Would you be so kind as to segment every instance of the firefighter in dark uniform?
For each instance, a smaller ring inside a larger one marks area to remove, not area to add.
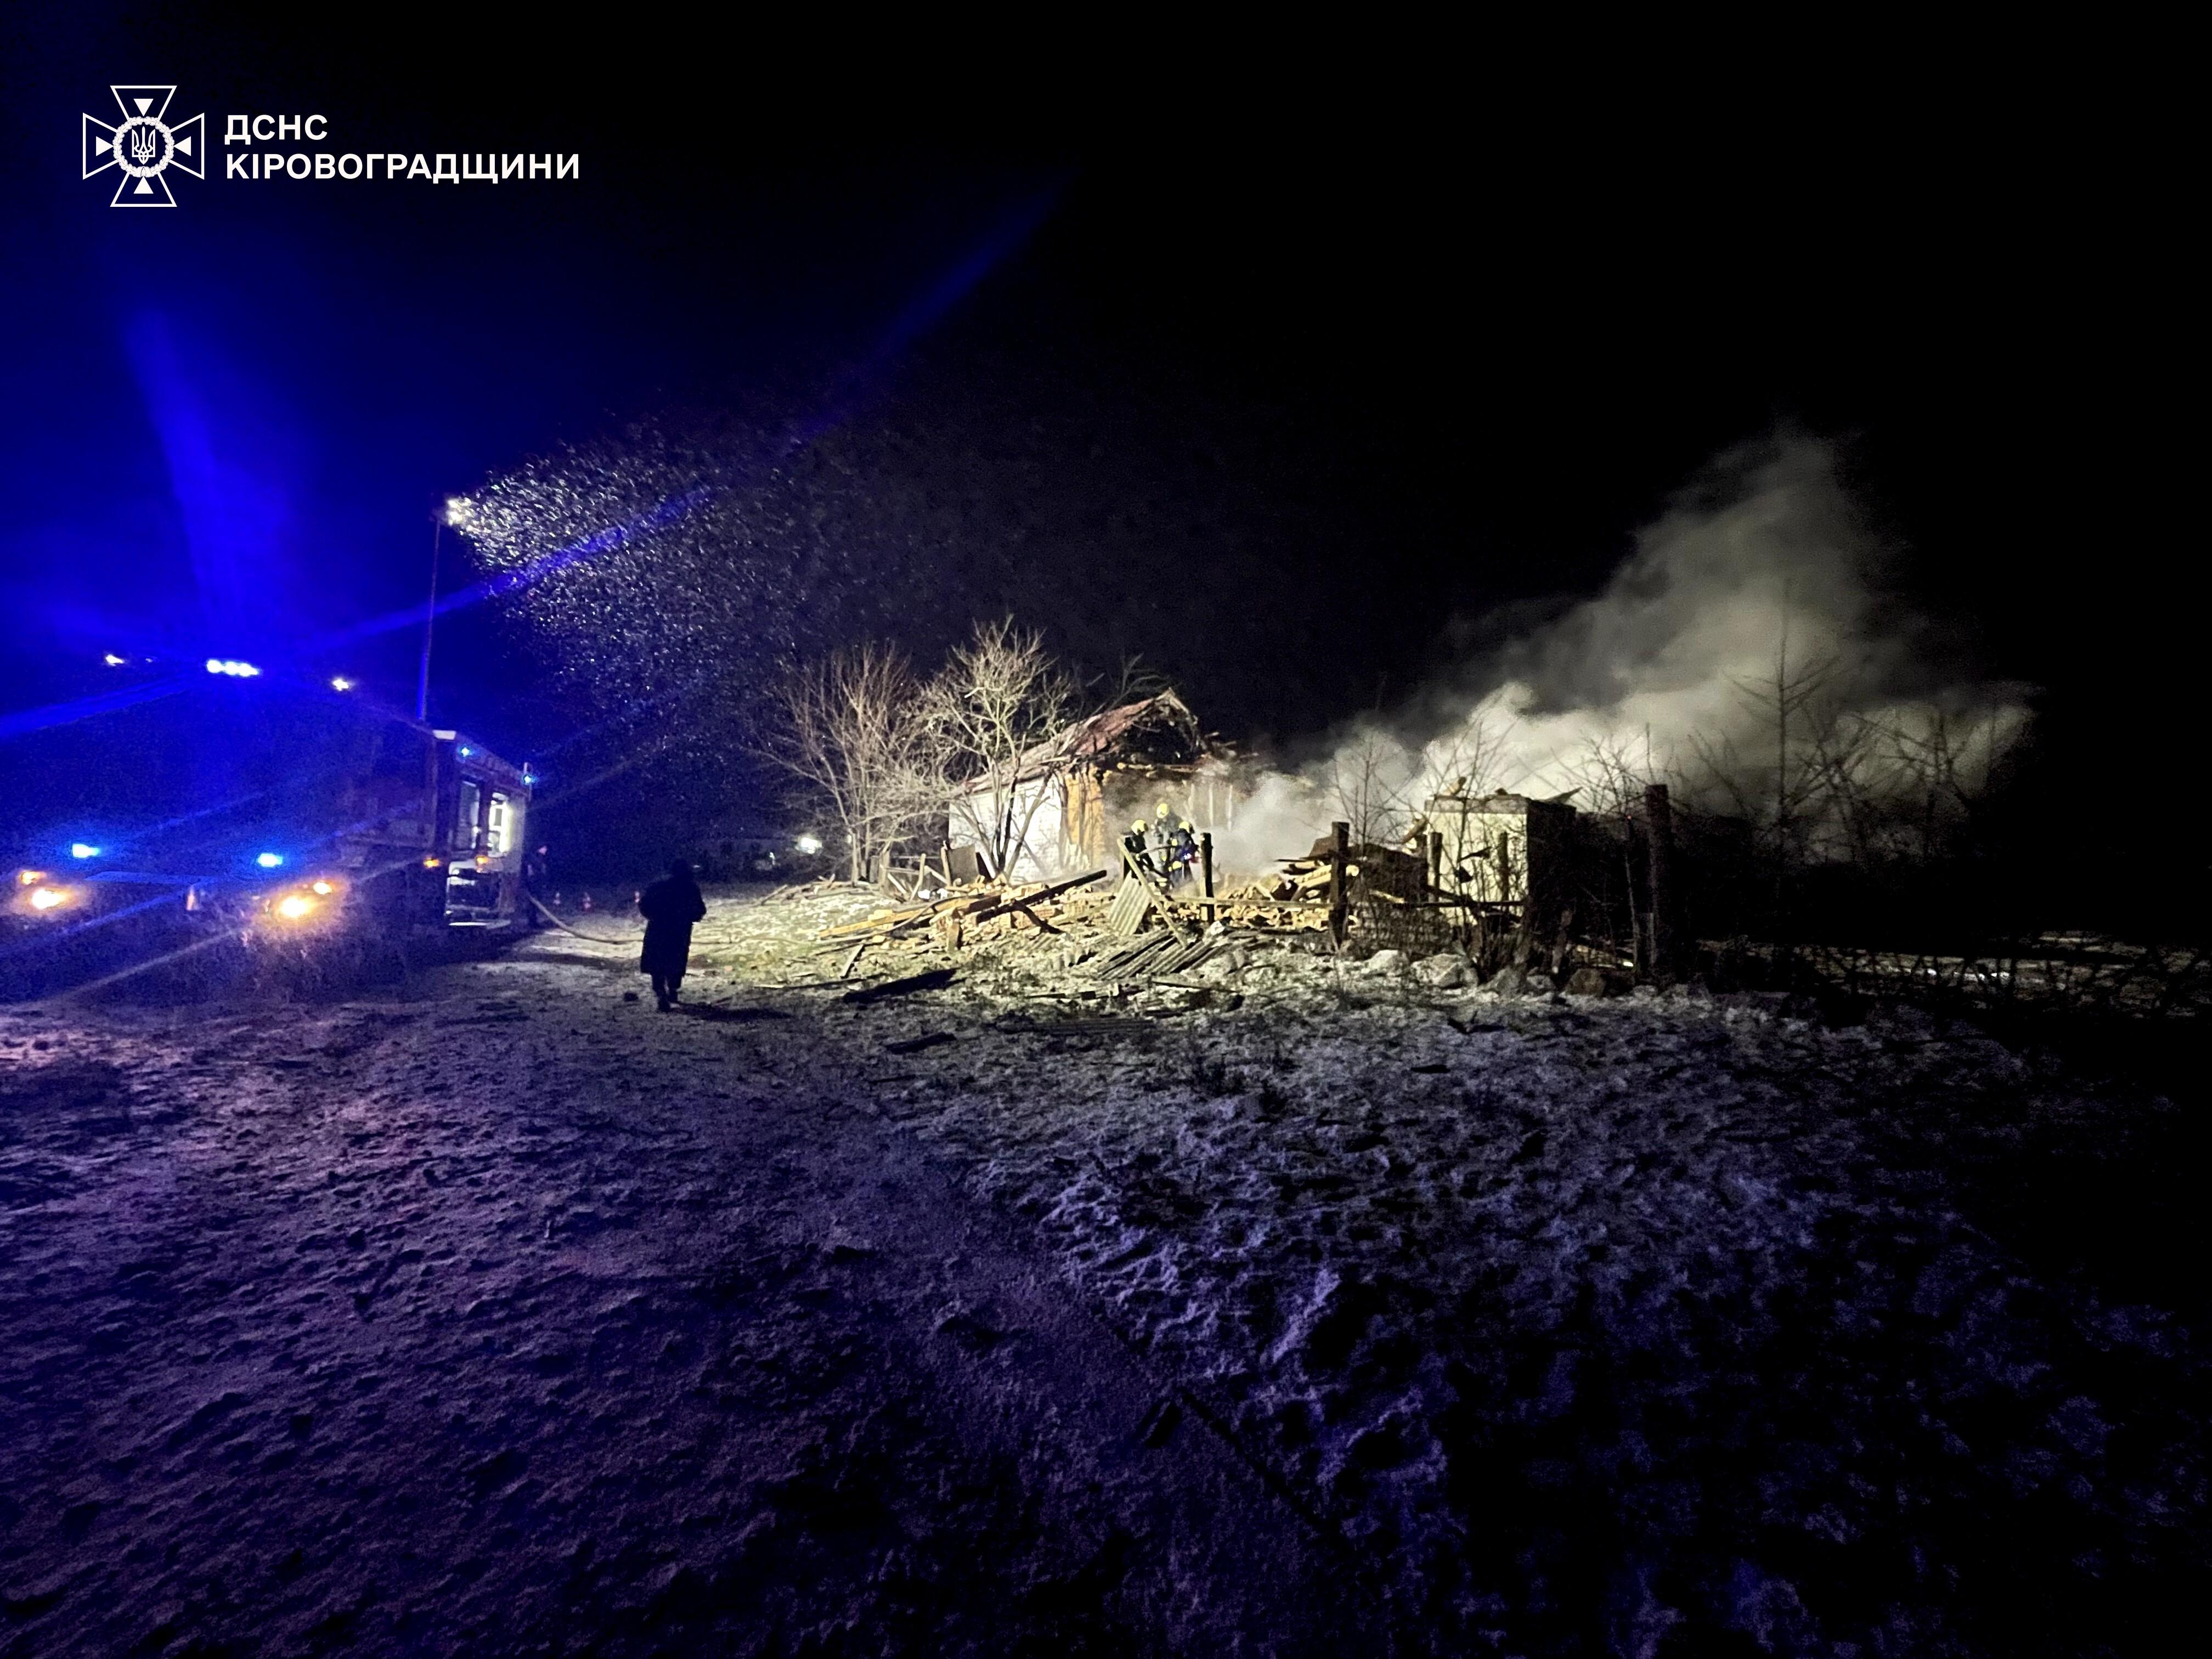
[[[1153,866],[1147,843],[1148,825],[1140,819],[1133,822],[1128,833],[1122,837],[1122,849],[1125,866],[1130,873],[1139,876],[1152,872]]]
[[[1199,849],[1194,827],[1188,819],[1179,819],[1173,836],[1172,855],[1176,880],[1182,884],[1188,885],[1194,878],[1199,858]]]
[[[521,871],[523,897],[519,912],[526,927],[534,930],[545,926],[538,907],[550,896],[549,848],[542,844],[524,856]]]

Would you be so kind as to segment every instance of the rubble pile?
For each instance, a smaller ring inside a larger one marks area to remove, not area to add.
[[[1302,902],[1327,903],[1333,872],[1330,857],[1324,853],[1311,856],[1280,860],[1280,872],[1261,876],[1229,892],[1230,898],[1288,904]],[[1361,872],[1356,859],[1345,866],[1346,880],[1356,880]]]
[[[775,890],[710,892],[708,916],[693,931],[691,969],[782,989],[855,989],[955,967],[970,991],[1018,1000],[1133,997],[1166,1009],[1215,1005],[1257,991],[1273,999],[1341,1000],[1356,981],[1373,991],[1399,982],[1409,993],[1472,992],[1479,982],[1500,994],[1550,996],[1555,981],[1541,973],[1482,972],[1442,908],[1399,896],[1395,867],[1371,884],[1366,877],[1392,850],[1364,848],[1346,861],[1346,933],[1340,945],[1330,934],[1330,859],[1316,855],[1281,860],[1280,870],[1207,897],[1189,888],[1164,889],[1151,872],[1093,871],[1048,880],[978,879],[944,884],[903,899],[872,885],[829,878]],[[611,914],[570,937],[622,953],[592,959],[628,965],[640,935],[635,920]],[[1616,994],[1627,987],[1561,982],[1567,994]],[[1402,908],[1419,928],[1393,928]]]
[[[1317,900],[1297,886],[1309,874],[1302,868],[1215,899],[1164,890],[1151,875],[1125,872],[1117,886],[1108,889],[1103,869],[1052,882],[979,881],[961,884],[907,904],[877,904],[864,915],[823,926],[817,934],[824,960],[837,980],[912,970],[906,963],[915,958],[970,957],[1110,985],[1171,984],[1237,945],[1261,943],[1267,934],[1326,933],[1328,869],[1322,865]],[[1287,899],[1275,895],[1285,881],[1296,890]]]
[[[1035,930],[1050,933],[1073,907],[1064,901],[1072,892],[1099,879],[1105,872],[1095,872],[1064,881],[1029,883],[974,882],[916,902],[874,909],[860,920],[823,929],[823,939],[850,939],[860,946],[899,940],[910,948],[927,948],[929,943],[948,949]]]
[[[1433,884],[1422,858],[1399,848],[1363,843],[1346,849],[1343,869],[1344,939],[1348,953],[1360,957],[1379,950],[1395,950],[1410,957],[1429,957],[1454,945],[1459,918],[1468,911],[1458,897]],[[1280,860],[1280,871],[1233,890],[1218,915],[1236,923],[1268,927],[1277,931],[1328,928],[1334,867],[1334,850],[1324,841],[1303,857]]]

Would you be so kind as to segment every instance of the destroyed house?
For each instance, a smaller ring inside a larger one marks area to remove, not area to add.
[[[1011,789],[977,779],[954,798],[949,812],[948,842],[956,850],[988,845],[988,827],[1000,811],[1022,833],[1008,875],[1031,879],[1079,868],[1115,867],[1121,836],[1139,817],[1151,823],[1160,803],[1200,830],[1224,829],[1232,824],[1238,795],[1233,753],[1201,730],[1194,715],[1174,690],[1165,690],[1078,721],[1023,755]]]
[[[1426,802],[1422,825],[1432,840],[1437,885],[1466,901],[1480,913],[1542,928],[1553,927],[1569,902],[1575,811],[1564,797],[1545,799],[1500,791],[1484,795],[1437,794]]]
[[[1430,798],[1419,823],[1439,890],[1455,897],[1486,933],[1519,928],[1540,945],[1571,937],[1619,963],[1649,969],[1655,958],[1655,890],[1662,885],[1672,927],[1686,927],[1692,917],[1709,928],[1734,930],[1753,875],[1748,824],[1674,805],[1663,785],[1603,811],[1577,811],[1568,793],[1543,799],[1501,791],[1482,795],[1445,793]],[[1655,878],[1652,854],[1655,836],[1665,848],[1664,874]]]

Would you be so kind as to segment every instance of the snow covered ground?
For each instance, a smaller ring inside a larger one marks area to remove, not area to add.
[[[548,934],[496,960],[439,969],[401,995],[295,1009],[0,1010],[0,1652],[369,1652],[1995,1654],[2134,1652],[2207,1588],[2205,1303],[2191,1272],[2142,1272],[2124,1191],[2175,1139],[2181,1109],[1903,1012],[1829,1030],[1756,1000],[1513,1000],[1352,973],[1288,947],[1208,963],[1209,990],[1084,995],[1021,959],[980,960],[943,990],[852,1004],[790,966],[801,907],[716,905],[691,1016],[655,1014],[619,948]]]

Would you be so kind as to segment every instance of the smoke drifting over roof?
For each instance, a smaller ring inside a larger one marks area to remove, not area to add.
[[[1778,678],[1818,678],[1814,703],[1823,717],[1876,714],[1911,702],[1972,714],[2016,709],[2017,690],[1978,684],[1967,665],[1930,659],[1923,646],[1929,630],[1876,589],[1881,550],[1841,480],[1834,447],[1814,438],[1790,434],[1729,451],[1637,538],[1636,550],[1601,592],[1534,635],[1510,642],[1482,672],[1487,687],[1474,704],[1474,718],[1510,724],[1498,781],[1510,787],[1560,778],[1594,743],[1649,744],[1652,768],[1686,765],[1696,747],[1771,745],[1772,710],[1762,702]]]
[[[1862,784],[1880,793],[1891,763],[1863,737],[1875,728],[1910,741],[1944,718],[1982,775],[2027,724],[2020,688],[1978,683],[1966,663],[1943,660],[1929,645],[1936,632],[1880,589],[1881,543],[1841,477],[1836,447],[1812,436],[1783,433],[1726,452],[1636,537],[1634,550],[1600,592],[1489,652],[1395,720],[1367,719],[1333,735],[1322,758],[1265,787],[1231,841],[1243,863],[1263,862],[1273,848],[1301,846],[1339,817],[1380,835],[1385,820],[1417,811],[1428,793],[1455,785],[1548,795],[1579,787],[1589,805],[1601,775],[1666,781],[1717,807],[1753,808],[1778,765],[1777,683],[1793,704],[1792,757],[1809,744],[1862,738]]]

